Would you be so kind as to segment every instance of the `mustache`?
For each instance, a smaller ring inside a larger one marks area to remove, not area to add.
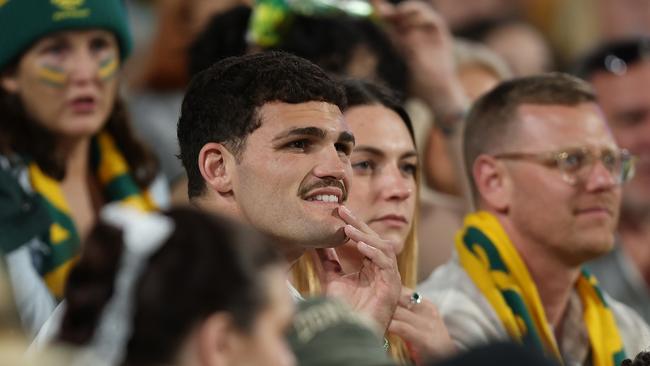
[[[342,192],[342,202],[347,201],[348,191],[345,184],[341,180],[330,178],[323,178],[311,184],[301,187],[299,191],[299,197],[305,197],[310,191],[321,188],[332,187],[339,188]]]

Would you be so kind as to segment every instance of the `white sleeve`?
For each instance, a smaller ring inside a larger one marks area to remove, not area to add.
[[[451,337],[459,349],[464,350],[496,341],[504,341],[510,339],[497,315],[487,300],[477,288],[463,269],[452,261],[437,269],[427,280],[418,285],[418,291],[426,298],[433,302],[441,315]]]
[[[41,327],[51,315],[56,305],[56,301],[40,275],[33,266],[29,247],[31,245],[27,244],[5,255],[7,270],[13,290],[14,299],[16,303],[17,309],[24,329],[28,331],[31,337],[35,336]]]
[[[611,309],[618,327],[623,342],[627,357],[633,359],[640,351],[650,351],[650,327],[633,309],[605,294],[605,297]]]
[[[62,301],[54,310],[51,315],[43,325],[32,342],[27,352],[29,354],[34,354],[44,350],[52,343],[59,333],[67,307],[65,301]]]
[[[169,187],[167,182],[162,174],[158,174],[149,186],[148,190],[151,197],[160,210],[164,210],[169,209],[171,205],[171,201]]]

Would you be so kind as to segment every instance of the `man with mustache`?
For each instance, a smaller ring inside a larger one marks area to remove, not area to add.
[[[317,249],[325,294],[345,300],[355,309],[375,320],[380,329],[386,329],[396,307],[401,288],[393,242],[382,239],[344,207],[351,175],[350,154],[354,145],[354,138],[343,119],[341,110],[345,108],[346,100],[342,88],[315,65],[303,59],[284,53],[271,52],[224,59],[194,77],[184,98],[178,128],[181,158],[188,175],[188,190],[190,201],[198,207],[237,218],[277,238],[289,263],[293,264],[308,249]],[[367,258],[360,273],[343,274],[333,247],[352,240]],[[301,297],[292,289],[296,298]]]
[[[613,251],[606,256],[590,264],[590,267],[601,280],[603,287],[614,297],[634,308],[646,321],[650,323],[650,88],[650,37],[640,37],[609,42],[600,46],[582,60],[579,70],[579,75],[592,83],[598,97],[598,101],[606,116],[615,139],[620,146],[627,149],[637,157],[635,178],[624,188],[621,211],[617,234],[617,245]]]
[[[634,311],[610,297],[600,289],[596,278],[581,268],[584,263],[608,252],[613,246],[621,196],[621,184],[631,178],[633,161],[627,152],[618,148],[610,132],[590,86],[582,80],[563,74],[552,73],[504,82],[476,102],[467,118],[463,146],[466,172],[469,176],[477,211],[465,217],[465,225],[456,238],[456,253],[451,261],[434,272],[421,287],[421,292],[438,306],[452,338],[461,349],[497,340],[511,339],[534,346],[567,365],[618,365],[627,356],[636,354],[650,345],[650,329]]]

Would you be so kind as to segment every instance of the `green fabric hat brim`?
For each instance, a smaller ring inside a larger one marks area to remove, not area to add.
[[[132,47],[132,42],[125,8],[121,0],[0,0],[0,71],[17,58],[37,41],[47,35],[61,31],[87,29],[104,29],[114,33],[119,43],[121,57],[123,61],[129,54]]]

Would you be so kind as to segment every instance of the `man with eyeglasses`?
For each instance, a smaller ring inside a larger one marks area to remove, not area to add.
[[[650,345],[650,329],[635,312],[612,298],[601,290],[595,277],[582,268],[583,264],[608,252],[613,246],[621,196],[621,185],[633,176],[634,159],[628,152],[618,148],[610,132],[590,86],[585,82],[564,74],[554,73],[512,80],[501,84],[478,100],[467,117],[463,145],[465,164],[477,211],[465,217],[465,225],[456,237],[456,252],[451,261],[434,272],[420,287],[421,293],[436,303],[452,338],[462,350],[479,344],[510,339],[541,349],[549,356],[568,365],[618,365],[626,356],[633,355]]]
[[[589,264],[594,273],[601,278],[602,286],[614,297],[632,307],[648,322],[650,322],[650,38],[634,38],[604,44],[583,59],[578,70],[579,75],[591,82],[598,96],[598,101],[606,116],[615,139],[620,146],[628,149],[638,157],[636,175],[624,189],[615,250],[607,255]]]

